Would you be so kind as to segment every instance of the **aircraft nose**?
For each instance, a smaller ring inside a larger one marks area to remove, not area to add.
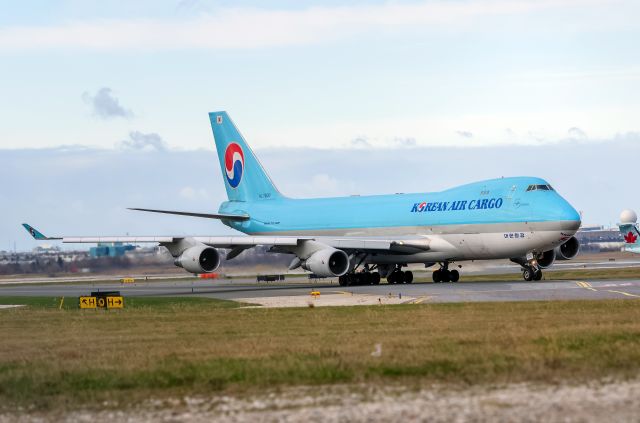
[[[566,222],[567,226],[566,230],[573,230],[577,231],[581,224],[581,217],[577,210],[567,201],[564,198],[560,197],[556,203],[551,211],[553,219],[560,221]]]
[[[581,224],[581,217],[577,210],[567,201],[563,197],[556,193],[554,193],[553,197],[548,197],[548,200],[544,202],[540,200],[536,205],[538,212],[543,216],[546,221],[552,222],[556,222],[558,226],[562,231],[574,233],[578,230]]]

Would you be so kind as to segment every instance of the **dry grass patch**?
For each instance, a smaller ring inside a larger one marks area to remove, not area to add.
[[[52,299],[40,300],[46,305],[0,311],[0,403],[10,406],[29,404],[45,407],[83,402],[96,403],[107,398],[131,402],[145,396],[181,393],[238,392],[288,385],[305,385],[338,383],[445,382],[469,384],[535,381],[581,380],[611,376],[620,377],[636,376],[640,367],[640,301],[601,301],[437,304],[390,306],[285,309],[233,309],[233,303],[206,299],[142,299],[119,312],[64,310],[51,309]],[[371,355],[377,343],[382,345],[382,355]]]

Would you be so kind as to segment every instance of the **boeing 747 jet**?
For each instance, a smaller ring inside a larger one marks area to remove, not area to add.
[[[79,236],[47,237],[29,225],[23,224],[36,240],[60,240],[65,243],[121,242],[126,243],[156,243],[167,248],[175,260],[175,265],[195,274],[215,272],[222,260],[232,260],[245,250],[259,245],[269,247],[269,251],[290,254],[292,258],[289,269],[302,268],[322,277],[338,277],[341,285],[378,284],[383,277],[391,284],[413,282],[413,272],[403,269],[409,264],[419,263],[427,267],[438,266],[433,275],[433,282],[457,282],[460,274],[451,264],[472,260],[506,259],[521,265],[524,280],[541,280],[543,269],[552,265],[556,259],[572,259],[578,254],[579,244],[574,235],[581,225],[580,215],[546,180],[534,177],[512,177],[475,182],[438,192],[311,199],[291,199],[280,193],[226,112],[222,111],[209,114],[228,201],[223,202],[216,213],[201,213],[137,208],[133,210],[215,219],[246,235],[230,236]]]

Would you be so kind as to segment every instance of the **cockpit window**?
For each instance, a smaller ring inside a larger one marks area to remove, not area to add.
[[[546,191],[552,191],[554,190],[550,185],[546,184],[547,185],[541,184],[537,184],[539,185],[533,184],[531,185],[529,185],[526,191],[528,191],[526,192],[539,190]]]

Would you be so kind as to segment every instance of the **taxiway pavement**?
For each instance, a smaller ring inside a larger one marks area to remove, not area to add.
[[[316,301],[317,305],[347,305],[389,303],[423,303],[552,300],[640,299],[640,280],[588,280],[558,281],[550,280],[535,282],[514,281],[439,283],[422,283],[389,285],[341,287],[336,283],[319,282],[311,283],[301,277],[297,282],[275,283],[256,283],[248,279],[194,280],[149,281],[126,284],[115,282],[84,282],[69,284],[17,284],[0,286],[0,296],[59,296],[71,297],[85,295],[95,291],[118,291],[125,296],[200,296],[257,303],[266,306],[305,306],[312,290],[320,292],[320,300],[327,297],[327,301]],[[282,303],[278,303],[278,297],[283,299]],[[328,301],[329,297],[338,301]]]

